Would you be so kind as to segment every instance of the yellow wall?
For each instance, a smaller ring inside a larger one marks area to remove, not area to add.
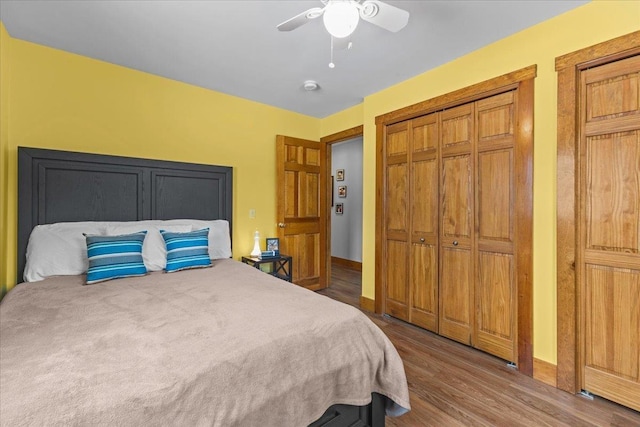
[[[6,64],[2,69],[3,106],[10,105],[8,124],[3,110],[2,123],[2,153],[8,155],[8,183],[0,188],[8,198],[10,218],[6,219],[9,248],[15,248],[16,149],[18,145],[229,165],[234,166],[234,253],[238,256],[251,249],[251,233],[256,227],[266,234],[275,232],[275,157],[274,138],[277,133],[312,139],[364,124],[363,296],[374,298],[375,200],[375,116],[534,64],[538,64],[538,76],[535,83],[534,198],[534,357],[556,363],[556,268],[555,264],[556,164],[556,88],[555,57],[640,29],[640,1],[595,1],[488,46],[421,75],[367,97],[361,105],[319,120],[124,68],[9,38],[10,49],[2,48],[2,62],[9,65],[10,84],[4,83]],[[9,249],[6,266],[9,286],[15,275],[15,252]],[[249,208],[257,209],[257,220],[248,219]]]
[[[595,1],[521,32],[418,76],[365,98],[363,105],[364,141],[363,295],[374,299],[375,230],[375,117],[382,114],[468,86],[537,63],[538,76],[535,81],[534,176],[534,357],[556,364],[556,124],[557,83],[555,68],[555,57],[626,34],[640,29],[640,1]],[[326,134],[325,127],[340,128],[339,119],[345,120],[344,129],[350,126],[350,111],[323,119],[322,131]]]
[[[326,136],[340,132],[363,124],[363,104],[359,104],[355,106],[344,110],[340,112],[324,118],[321,123],[321,132],[322,136]]]
[[[16,180],[17,146],[23,146],[233,166],[234,215],[233,222],[233,248],[236,259],[252,250],[254,232],[257,227],[263,237],[275,235],[275,135],[282,134],[317,140],[320,135],[320,123],[318,119],[80,56],[8,37],[9,52],[3,51],[3,64],[9,57],[10,77],[8,100],[10,108],[7,144],[3,138],[2,154],[9,157],[8,183],[2,185],[2,194],[7,196],[10,216],[6,221],[8,236],[2,238],[12,248],[8,253],[5,280],[9,288],[15,283]],[[249,219],[249,211],[256,209],[256,219]]]
[[[0,299],[6,291],[6,285],[9,281],[7,264],[8,254],[8,230],[6,221],[7,209],[7,193],[6,188],[8,176],[7,154],[8,140],[9,100],[9,37],[3,25],[0,22]]]

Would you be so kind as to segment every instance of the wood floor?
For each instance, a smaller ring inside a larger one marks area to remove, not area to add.
[[[561,391],[521,374],[507,366],[504,361],[395,319],[367,313],[372,320],[382,329],[394,344],[403,360],[408,381],[412,408],[411,412],[399,418],[387,418],[387,426],[395,427],[416,426],[572,426],[640,426],[640,413],[597,397],[593,401]],[[318,292],[337,300],[358,307],[361,290],[361,273],[333,264],[332,268],[331,287]]]

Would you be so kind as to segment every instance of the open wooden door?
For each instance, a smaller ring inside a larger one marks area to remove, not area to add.
[[[293,256],[293,282],[312,290],[327,288],[327,268],[325,224],[327,219],[324,213],[328,195],[321,185],[326,182],[326,160],[323,145],[319,142],[278,135],[276,140],[277,150],[276,166],[277,170],[277,210],[278,232],[281,253]]]
[[[580,209],[580,231],[581,243],[579,257],[581,326],[582,389],[591,392],[640,411],[640,104],[640,55],[633,57],[586,70],[581,73],[581,91],[582,95],[580,151],[582,164],[580,170],[580,193],[583,199]]]

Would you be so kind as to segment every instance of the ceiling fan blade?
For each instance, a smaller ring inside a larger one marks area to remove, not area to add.
[[[409,12],[404,10],[377,0],[365,0],[360,7],[360,15],[362,19],[373,24],[392,32],[398,32],[407,25],[409,17]]]
[[[324,8],[312,8],[293,17],[276,26],[279,31],[291,31],[322,15],[324,11]]]

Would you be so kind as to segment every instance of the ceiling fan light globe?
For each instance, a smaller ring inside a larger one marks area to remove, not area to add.
[[[326,7],[323,16],[323,21],[326,29],[333,37],[340,38],[349,37],[355,30],[359,21],[359,12],[357,7],[349,1],[337,0],[330,0]]]

